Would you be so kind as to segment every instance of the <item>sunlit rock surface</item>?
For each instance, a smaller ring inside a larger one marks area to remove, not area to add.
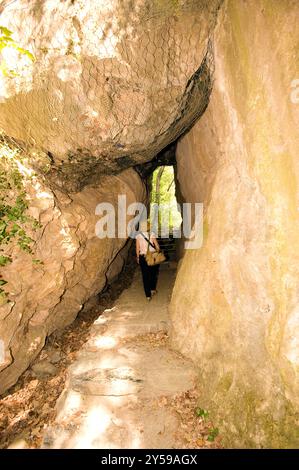
[[[26,56],[19,56],[15,50],[4,51],[7,65],[18,74],[14,78],[0,77],[0,126],[6,134],[31,149],[49,152],[51,171],[48,176],[58,185],[73,191],[94,180],[101,174],[114,173],[133,165],[148,161],[189,126],[205,109],[211,88],[212,59],[209,38],[214,26],[220,1],[190,0],[138,0],[133,2],[122,0],[105,1],[81,0],[59,2],[28,0],[4,3],[0,24],[9,28],[17,42],[34,54],[36,61],[32,63]]]
[[[37,232],[27,233],[35,239],[34,254],[27,254],[13,246],[13,262],[0,270],[4,278],[8,282],[6,286],[10,301],[0,307],[0,337],[5,347],[5,359],[0,366],[0,393],[11,386],[37,355],[43,346],[47,335],[57,329],[65,326],[73,321],[85,302],[102,290],[106,283],[106,272],[108,279],[116,275],[122,269],[124,253],[122,249],[126,242],[126,238],[117,238],[98,238],[95,231],[100,215],[95,214],[96,206],[102,202],[111,203],[117,209],[118,195],[126,195],[127,205],[139,201],[145,201],[145,190],[142,181],[134,170],[129,169],[117,176],[110,176],[103,179],[100,186],[86,186],[83,191],[66,195],[58,191],[54,192],[38,181],[28,184],[27,193],[30,203],[29,213],[43,225]]]
[[[298,447],[299,437],[296,419],[299,409],[299,384],[298,379],[299,357],[299,239],[298,212],[299,162],[298,158],[299,138],[299,97],[294,88],[294,80],[299,78],[298,57],[299,32],[298,28],[299,8],[298,1],[250,1],[245,4],[233,0],[225,2],[221,11],[215,35],[215,81],[210,103],[203,117],[179,143],[177,151],[178,177],[181,191],[186,201],[204,201],[204,243],[201,249],[185,252],[176,281],[171,303],[173,325],[173,344],[182,352],[195,360],[199,368],[201,399],[200,405],[210,411],[215,424],[220,430],[225,445],[257,447],[261,446]]]

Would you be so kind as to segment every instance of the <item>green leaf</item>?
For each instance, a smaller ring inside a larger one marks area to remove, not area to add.
[[[13,34],[12,31],[11,31],[7,28],[3,26],[0,26],[0,31],[3,35],[7,36],[11,36]]]
[[[195,411],[195,413],[198,417],[207,418],[209,414],[210,413],[206,410],[202,408],[197,408]]]
[[[219,434],[219,429],[217,428],[212,428],[211,430],[210,428],[209,434],[207,439],[209,442],[213,442],[215,439]]]
[[[31,52],[26,49],[23,48],[19,46],[15,43],[11,43],[10,46],[14,48],[20,53],[27,56],[30,60],[35,61],[35,57],[34,56]]]
[[[0,255],[0,266],[5,266],[7,264],[13,260],[10,257],[2,255]]]
[[[27,228],[34,230],[43,226],[37,220],[27,214],[28,204],[28,198],[24,183],[24,177],[20,172],[18,166],[18,161],[22,161],[22,154],[20,150],[5,140],[0,133],[0,243],[3,247],[0,251],[0,267],[5,266],[14,260],[4,252],[4,247],[17,244],[21,249],[28,253],[32,253],[34,240],[27,235]],[[0,304],[9,301],[9,293],[4,291],[0,286]],[[33,263],[37,265],[43,264],[42,260],[34,259]],[[2,280],[1,286],[5,285],[6,281]],[[10,70],[6,72],[10,75]]]
[[[8,281],[3,280],[5,279],[0,279],[0,286],[2,286],[8,283],[6,282]]]
[[[23,50],[23,52],[33,63],[36,59],[35,56],[29,51],[27,50]]]
[[[1,47],[2,48],[9,46],[10,44],[16,42],[13,39],[13,38],[7,36],[3,37],[4,36],[0,37],[0,41]]]

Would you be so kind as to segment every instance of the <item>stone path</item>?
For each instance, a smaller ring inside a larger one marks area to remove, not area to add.
[[[57,416],[54,425],[47,429],[43,441],[43,448],[170,448],[175,446],[175,433],[179,425],[179,418],[168,408],[156,403],[165,396],[172,396],[193,388],[196,375],[192,363],[170,349],[165,342],[154,346],[149,342],[150,333],[162,331],[167,332],[169,328],[168,305],[175,273],[175,271],[166,263],[161,268],[158,287],[159,293],[148,303],[143,294],[139,270],[136,272],[131,287],[123,292],[112,309],[108,309],[96,320],[90,331],[90,338],[78,355],[76,360],[69,369],[65,388],[57,403]]]

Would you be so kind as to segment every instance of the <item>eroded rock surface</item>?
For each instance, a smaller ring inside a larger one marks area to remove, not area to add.
[[[11,247],[13,262],[2,268],[1,273],[6,281],[10,302],[1,306],[0,323],[1,338],[5,347],[5,360],[1,363],[0,384],[0,393],[11,386],[37,355],[43,346],[46,338],[50,333],[69,324],[76,316],[86,301],[101,291],[109,278],[116,275],[121,269],[123,264],[123,255],[121,250],[127,242],[126,238],[113,238],[100,239],[96,235],[96,224],[100,216],[95,214],[96,206],[102,202],[109,202],[117,209],[118,195],[125,195],[128,204],[145,200],[145,191],[143,183],[135,171],[130,169],[117,176],[105,177],[99,186],[86,186],[83,191],[67,195],[59,191],[53,192],[38,179],[27,181],[27,195],[29,202],[29,211],[41,224],[41,228],[30,234],[34,240],[33,254],[25,253],[16,246]],[[119,252],[121,260],[117,261]]]
[[[14,77],[1,77],[0,126],[7,135],[16,139],[32,151],[32,161],[39,150],[48,154],[54,184],[76,190],[101,174],[115,173],[130,166],[150,160],[164,147],[181,134],[205,109],[211,89],[212,57],[209,38],[214,26],[220,1],[190,0],[171,1],[143,0],[128,2],[121,0],[107,1],[81,0],[59,2],[27,0],[6,3],[1,14],[1,24],[11,30],[16,41],[33,53],[37,60],[31,63],[26,56],[13,55],[10,49],[9,65],[18,75]]]
[[[298,318],[299,242],[298,205],[299,169],[298,157],[299,137],[299,106],[292,83],[298,75],[298,68],[294,58],[297,54],[299,6],[295,1],[248,1],[245,6],[233,0],[224,2],[215,34],[215,81],[210,103],[205,114],[189,133],[179,142],[177,151],[178,177],[181,193],[186,201],[204,202],[204,243],[200,250],[186,251],[181,263],[172,298],[173,342],[179,350],[196,361],[200,369],[200,386],[203,400],[202,405],[212,412],[220,428],[226,445],[241,446],[299,447],[299,436],[296,418],[299,408],[298,372],[299,368]]]

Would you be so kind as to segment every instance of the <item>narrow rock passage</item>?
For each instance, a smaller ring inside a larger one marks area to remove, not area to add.
[[[159,292],[149,303],[145,300],[139,270],[135,272],[131,286],[121,294],[113,308],[105,310],[91,327],[89,339],[77,356],[76,360],[68,370],[68,376],[64,390],[57,403],[57,415],[55,423],[47,429],[43,441],[42,448],[168,448],[175,447],[176,433],[180,425],[180,417],[167,405],[169,399],[186,392],[193,390],[196,377],[195,370],[191,362],[169,348],[166,334],[169,329],[168,304],[174,279],[175,271],[169,264],[161,266],[158,288]]]

